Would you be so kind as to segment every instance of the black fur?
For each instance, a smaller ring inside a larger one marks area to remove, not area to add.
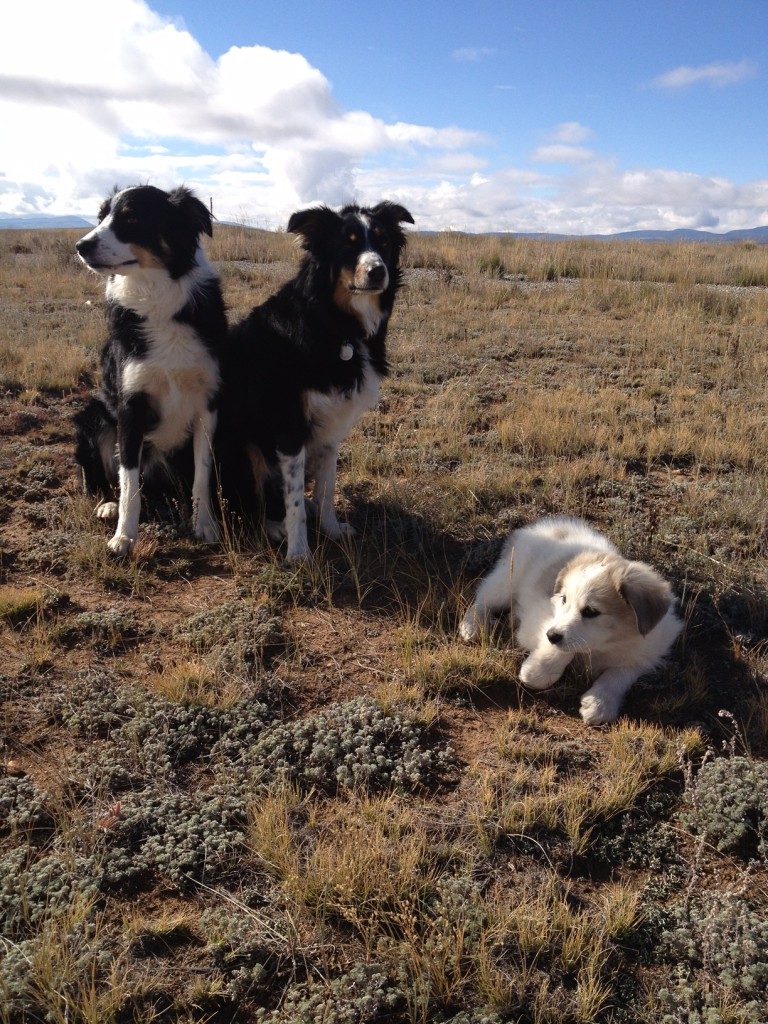
[[[156,377],[175,368],[173,323],[191,326],[210,376],[210,361],[215,365],[215,380],[205,400],[209,411],[215,410],[218,397],[218,360],[227,331],[226,314],[218,279],[208,267],[192,283],[184,305],[174,311],[180,293],[175,284],[198,268],[199,235],[212,233],[211,214],[186,187],[166,193],[151,186],[140,186],[112,194],[100,208],[99,227],[76,243],[79,256],[90,268],[107,277],[107,316],[110,333],[101,353],[101,387],[74,417],[76,429],[75,459],[81,468],[85,490],[103,500],[111,500],[118,483],[118,468],[141,469],[143,496],[169,503],[183,496],[188,503],[193,480],[192,422],[175,444],[157,447],[149,436],[161,425],[162,410],[150,393],[134,387],[126,391],[124,376],[126,368],[154,358],[152,373]],[[141,281],[141,275],[151,275],[159,298],[154,307],[161,312],[145,314],[141,302],[130,289],[130,279]],[[189,368],[182,355],[179,370]]]
[[[274,476],[279,454],[292,456],[315,439],[317,425],[307,413],[307,397],[311,394],[351,396],[361,387],[366,363],[380,379],[388,373],[386,338],[389,317],[402,279],[398,261],[407,240],[400,222],[414,223],[409,212],[396,204],[384,202],[368,209],[349,204],[338,212],[323,206],[293,213],[287,230],[300,236],[305,253],[297,275],[232,330],[223,360],[223,390],[216,450],[221,466],[223,491],[229,505],[253,513],[253,498],[261,493],[263,482],[254,479],[247,450],[256,450]],[[339,276],[352,274],[364,247],[379,254],[388,271],[388,284],[375,300],[382,315],[373,333],[369,335],[365,324],[345,300],[339,301]],[[269,518],[282,519],[280,497],[283,487],[278,479],[276,489],[267,493],[278,499],[268,510]]]
[[[98,216],[99,225],[112,214],[114,233],[121,242],[136,245],[156,256],[165,266],[171,279],[175,280],[190,272],[194,265],[200,235],[204,233],[212,237],[212,219],[208,210],[190,190],[183,186],[167,192],[149,185],[123,190],[116,189],[101,205]],[[110,269],[90,259],[96,244],[90,233],[77,243],[76,247],[81,258],[97,271]]]

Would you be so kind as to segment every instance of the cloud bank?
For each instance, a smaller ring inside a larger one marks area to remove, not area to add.
[[[47,0],[27,0],[16,6],[0,42],[0,213],[93,214],[110,187],[144,180],[166,188],[184,181],[213,202],[217,216],[265,227],[282,227],[293,209],[312,203],[395,199],[409,206],[422,230],[591,232],[704,225],[724,230],[768,221],[768,180],[738,187],[728,181],[660,170],[625,172],[596,151],[591,129],[574,120],[548,130],[522,166],[490,166],[495,141],[468,126],[388,123],[363,110],[346,110],[339,106],[327,77],[300,54],[260,46],[234,47],[214,59],[183,26],[156,14],[144,0],[78,0],[54,5]],[[727,84],[728,76],[749,75],[751,64],[670,71],[662,87],[675,89],[686,80]],[[480,60],[490,51],[468,50],[446,55],[446,60]]]

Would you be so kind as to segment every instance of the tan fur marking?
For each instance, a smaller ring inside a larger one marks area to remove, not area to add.
[[[639,629],[635,611],[618,589],[623,570],[627,563],[619,556],[609,553],[597,555],[593,552],[583,552],[575,557],[561,570],[556,583],[554,593],[567,592],[567,578],[574,573],[578,575],[595,568],[599,569],[591,577],[588,588],[583,595],[583,604],[598,608],[601,613],[618,620],[623,620],[634,630]]]
[[[164,264],[156,256],[140,246],[136,245],[132,245],[129,247],[141,269],[152,269],[163,268]]]
[[[268,473],[268,467],[260,448],[254,445],[248,445],[246,450],[253,476],[256,489],[260,490],[262,489]]]
[[[354,313],[351,304],[351,295],[350,288],[354,286],[354,276],[347,270],[342,270],[337,281],[333,296],[333,300],[339,309],[347,313]]]

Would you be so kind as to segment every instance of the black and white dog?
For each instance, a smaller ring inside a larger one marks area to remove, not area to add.
[[[219,359],[228,329],[218,276],[208,263],[199,242],[202,234],[212,235],[211,215],[202,202],[183,186],[168,193],[147,184],[116,191],[101,207],[98,226],[75,244],[80,258],[92,270],[106,277],[106,296],[110,334],[101,356],[101,389],[75,417],[77,432],[76,460],[82,468],[86,489],[101,499],[96,511],[99,518],[117,518],[117,526],[108,546],[113,553],[124,556],[136,541],[140,517],[141,489],[191,492],[193,533],[200,541],[215,542],[217,531],[211,504],[212,445],[216,427],[220,374]],[[117,487],[118,503],[111,500]]]
[[[247,494],[265,494],[270,527],[271,537],[287,536],[287,561],[310,560],[304,496],[306,479],[312,477],[320,529],[333,540],[354,531],[337,520],[334,502],[339,447],[364,412],[378,404],[381,380],[388,372],[385,340],[396,293],[401,284],[399,260],[407,240],[400,223],[414,223],[411,214],[401,206],[385,201],[367,209],[351,204],[337,212],[323,205],[292,214],[287,230],[300,236],[305,253],[297,275],[233,329],[223,364],[224,386],[216,454],[221,459],[224,497],[236,493],[247,506]]]

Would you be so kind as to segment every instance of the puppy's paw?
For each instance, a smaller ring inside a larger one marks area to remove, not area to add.
[[[108,550],[114,555],[118,557],[125,557],[130,551],[134,544],[134,540],[126,535],[116,533],[107,543]]]
[[[101,501],[96,507],[95,512],[95,516],[100,519],[109,520],[117,519],[118,515],[118,503],[111,501]]]
[[[466,642],[476,642],[481,636],[483,628],[483,623],[478,617],[473,608],[470,608],[462,620],[459,626],[459,633],[461,638]]]
[[[580,707],[580,714],[585,723],[594,726],[615,721],[619,712],[619,702],[609,696],[592,694],[588,692],[582,697]]]
[[[533,656],[529,656],[520,667],[519,676],[521,682],[530,689],[537,690],[542,690],[550,688],[558,681],[561,673],[546,666]]]

